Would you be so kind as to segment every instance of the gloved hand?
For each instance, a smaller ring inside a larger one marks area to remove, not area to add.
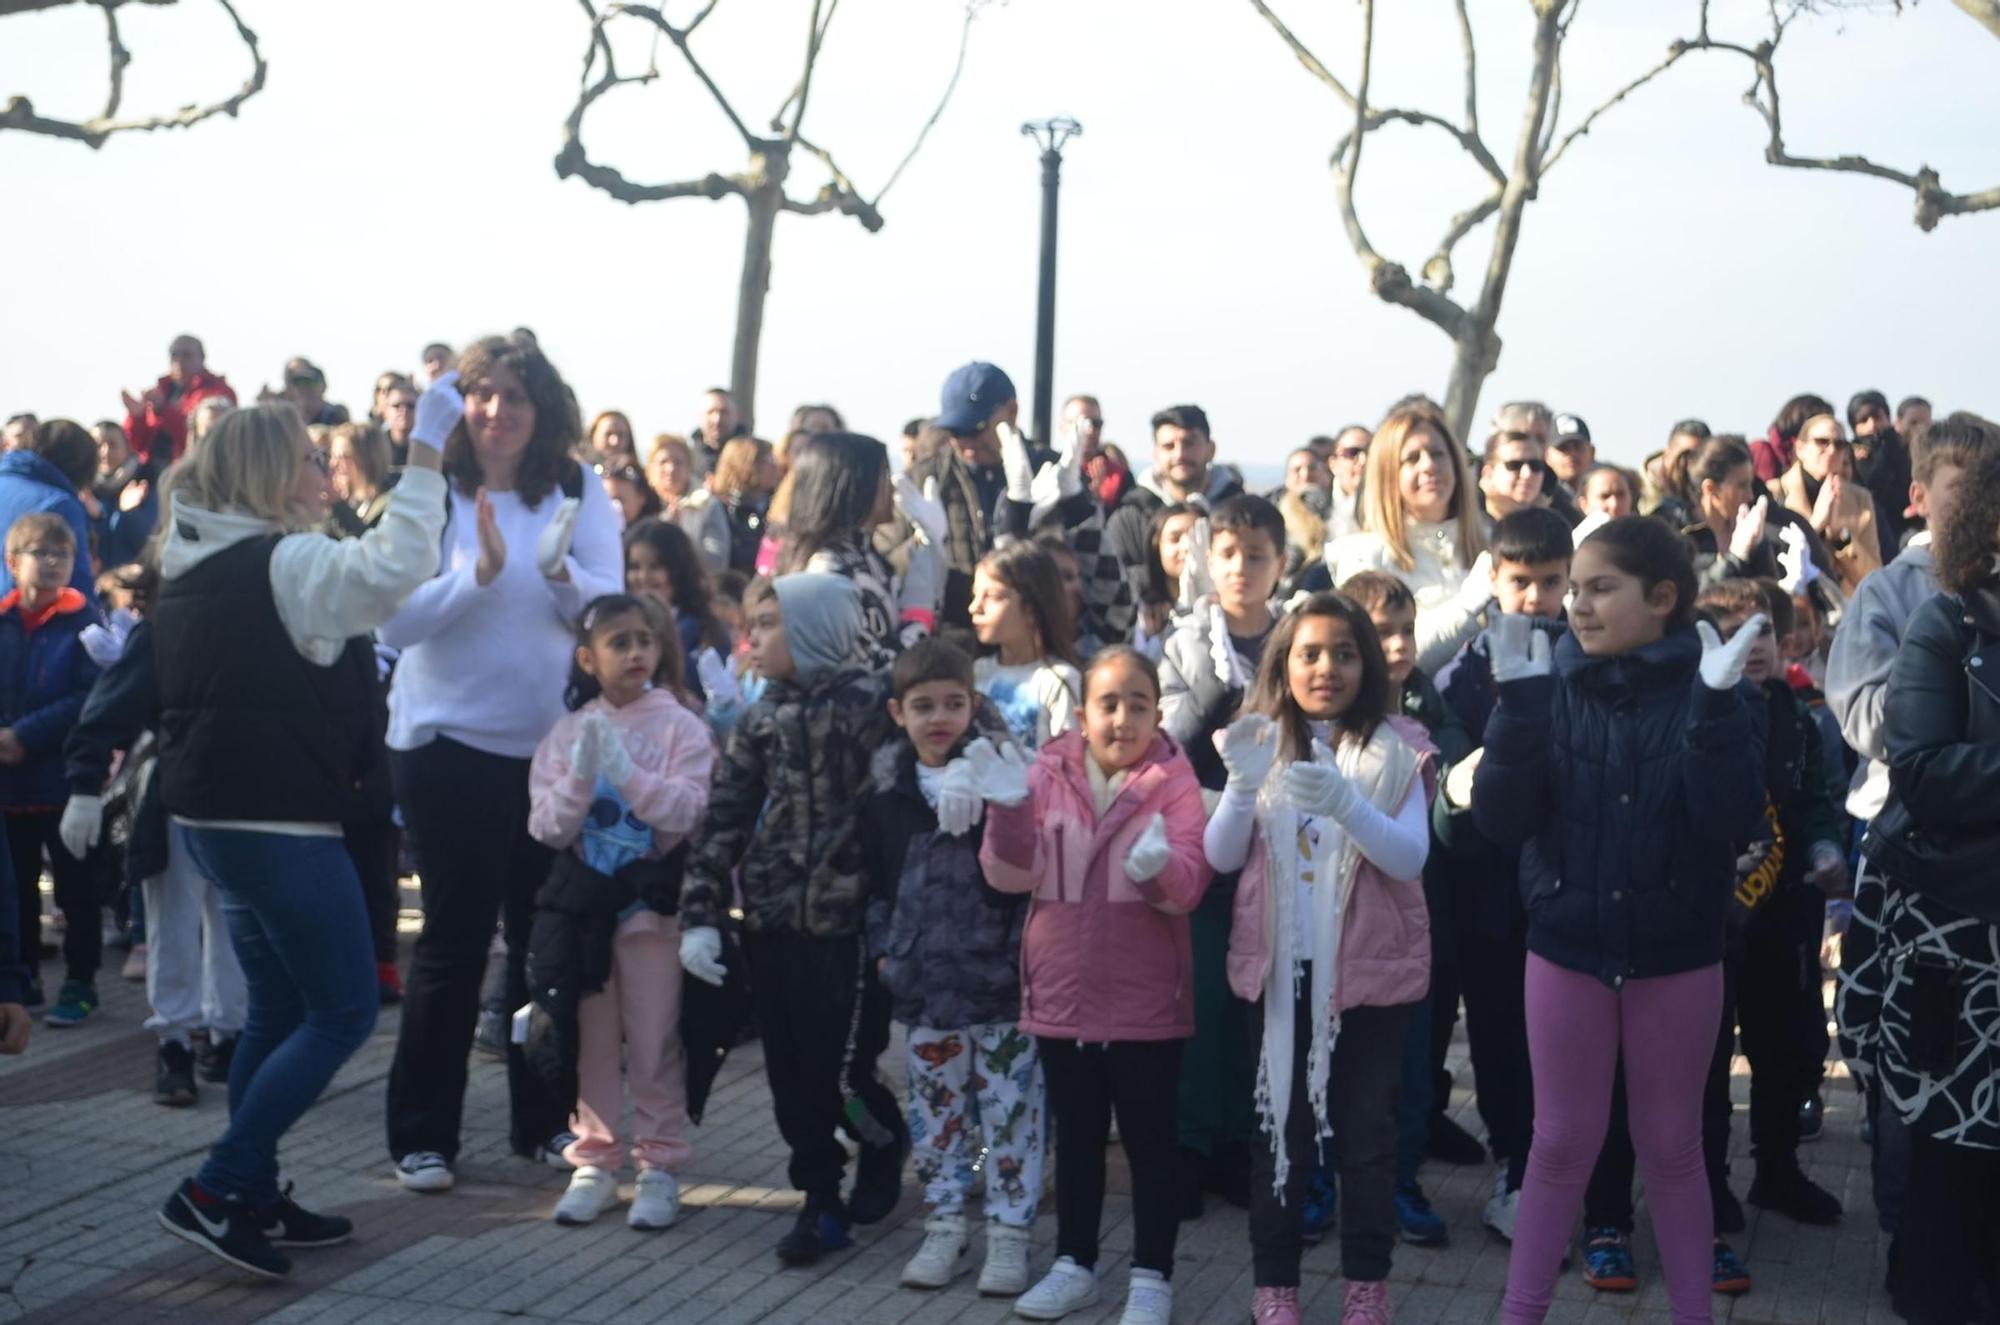
[[[995,428],[999,439],[1002,465],[1006,481],[1006,495],[1009,500],[1027,503],[1032,501],[1033,465],[1025,437],[1010,424],[1001,421]]]
[[[686,930],[681,937],[679,957],[683,971],[688,975],[717,987],[722,986],[726,978],[726,969],[720,960],[722,949],[720,931],[712,927],[698,926]]]
[[[1211,602],[1208,609],[1210,621],[1210,656],[1215,668],[1216,677],[1226,691],[1247,688],[1250,680],[1230,639],[1226,618],[1219,604]]]
[[[1821,841],[1813,845],[1810,856],[1811,866],[1805,877],[1805,882],[1818,888],[1829,897],[1838,897],[1846,891],[1848,871],[1846,861],[1838,847],[1829,842]]]
[[[103,623],[91,623],[80,632],[80,641],[87,655],[100,670],[108,668],[121,657],[136,619],[129,609],[121,608],[113,611]]]
[[[574,537],[575,527],[581,504],[581,498],[564,498],[538,540],[536,554],[536,565],[546,579],[567,579],[565,564]]]
[[[1336,765],[1332,751],[1322,741],[1314,740],[1312,762],[1295,762],[1288,766],[1283,775],[1283,789],[1287,802],[1301,813],[1343,821],[1359,801],[1359,793]]]
[[[1552,648],[1548,634],[1536,628],[1529,616],[1518,614],[1502,614],[1488,627],[1489,655],[1495,684],[1550,675],[1552,671]]]
[[[1211,537],[1207,516],[1203,515],[1196,519],[1186,538],[1186,553],[1178,587],[1179,592],[1178,603],[1183,610],[1190,609],[1205,596],[1213,592],[1214,587],[1208,566]]]
[[[939,788],[936,810],[940,831],[950,836],[962,836],[978,824],[983,815],[985,801],[980,793],[977,774],[968,758],[961,756],[948,764]]]
[[[697,653],[695,661],[696,672],[704,694],[710,705],[724,705],[740,702],[741,695],[740,684],[719,651],[711,647]]]
[[[1572,542],[1574,547],[1580,547],[1587,538],[1598,529],[1609,523],[1612,517],[1598,510],[1586,516],[1572,531]]]
[[[1076,495],[1084,489],[1085,444],[1083,436],[1083,421],[1079,418],[1072,421],[1071,427],[1065,431],[1062,443],[1058,449],[1055,470],[1059,498],[1067,499]]]
[[[1803,531],[1792,525],[1787,525],[1779,532],[1779,540],[1783,547],[1777,558],[1781,571],[1778,583],[1787,594],[1796,596],[1821,577],[1821,573],[1810,556],[1807,537]]]
[[[1272,720],[1264,714],[1246,714],[1213,734],[1213,744],[1228,774],[1225,794],[1245,794],[1254,797],[1267,779],[1277,754],[1277,734]]]
[[[1493,601],[1492,574],[1492,557],[1490,552],[1482,551],[1473,564],[1455,597],[1455,601],[1467,612],[1477,614],[1484,611]]]
[[[944,547],[948,534],[948,521],[944,507],[939,498],[938,479],[934,476],[927,479],[921,494],[907,472],[896,474],[892,482],[892,494],[896,507],[912,525],[919,538],[934,547]]]
[[[1150,882],[1162,873],[1171,859],[1171,846],[1166,831],[1163,814],[1155,813],[1127,852],[1124,863],[1124,868],[1127,878],[1136,884]]]
[[[623,787],[637,770],[620,734],[603,713],[594,711],[585,720],[585,725],[595,728],[592,738],[595,746],[598,773],[610,781],[614,787]]]
[[[442,450],[446,441],[462,419],[465,409],[464,398],[458,386],[459,374],[455,369],[442,375],[420,395],[415,408],[415,416],[410,436],[412,442]]]
[[[594,783],[601,769],[602,758],[601,725],[592,723],[587,715],[578,725],[569,754],[572,775],[587,783]]]
[[[899,620],[920,622],[927,632],[935,628],[936,615],[944,592],[947,568],[941,545],[917,541],[909,547],[908,558],[899,589]]]
[[[1705,620],[1696,623],[1703,650],[1699,666],[1702,683],[1715,691],[1729,691],[1742,680],[1748,655],[1767,619],[1764,614],[1758,613],[1746,620],[1727,643],[1723,642],[1715,628]]]
[[[1007,807],[1017,806],[1025,802],[1029,795],[1028,766],[1019,747],[1011,743],[999,750],[990,739],[982,737],[968,745],[965,757],[974,775],[982,799]]]
[[[1443,788],[1447,803],[1453,807],[1462,809],[1471,806],[1474,781],[1477,770],[1483,760],[1484,746],[1475,749],[1451,767],[1445,778]]]
[[[72,857],[80,860],[97,845],[101,837],[103,804],[102,797],[72,793],[64,809],[59,826],[59,835],[63,845]]]
[[[1760,495],[1756,501],[1739,509],[1731,534],[1729,552],[1739,561],[1747,560],[1753,555],[1764,536],[1769,506],[1768,495]]]

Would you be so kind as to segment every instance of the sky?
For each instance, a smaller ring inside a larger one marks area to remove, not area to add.
[[[564,0],[239,0],[270,61],[269,86],[233,120],[112,140],[103,148],[0,132],[0,174],[14,199],[0,232],[0,410],[96,420],[164,370],[167,341],[190,330],[246,398],[301,353],[328,371],[332,397],[362,407],[378,370],[414,367],[422,344],[531,325],[588,411],[623,408],[642,434],[691,429],[702,389],[727,380],[744,225],[740,200],[687,199],[629,206],[552,170],[562,124],[576,98],[588,20]],[[1450,349],[1438,330],[1370,294],[1340,224],[1326,159],[1348,112],[1297,64],[1246,0],[1010,0],[981,10],[958,92],[919,156],[883,201],[879,234],[839,215],[779,219],[757,409],[765,434],[798,402],[832,400],[855,428],[888,437],[935,405],[945,374],[974,357],[998,362],[1031,399],[1041,172],[1021,122],[1066,113],[1084,124],[1064,163],[1055,388],[1102,398],[1109,438],[1145,454],[1150,413],[1188,400],[1206,407],[1224,457],[1261,470],[1313,434],[1376,418],[1412,389],[1443,395]],[[1658,446],[1679,417],[1758,434],[1787,396],[1811,389],[1840,403],[1864,386],[2000,413],[1989,318],[2000,297],[2000,211],[1916,229],[1909,192],[1869,179],[1766,167],[1741,59],[1694,56],[1607,115],[1546,178],[1528,212],[1501,319],[1504,352],[1479,409],[1530,396],[1587,418],[1604,454],[1630,462]],[[1781,63],[1789,143],[1797,153],[1862,152],[1905,168],[1928,162],[1961,192],[2000,184],[2000,43],[1939,2],[1808,21],[1786,36]],[[845,0],[822,55],[805,128],[870,196],[904,153],[949,75],[962,12],[955,0]],[[591,154],[644,181],[741,170],[743,146],[668,47],[657,84],[613,93],[584,126]],[[1394,127],[1369,138],[1357,198],[1376,248],[1417,268],[1451,215],[1480,196],[1482,179],[1442,134]],[[213,99],[242,82],[248,61],[210,0],[125,7],[128,112]],[[698,55],[749,123],[763,121],[790,90],[803,48],[808,0],[724,0],[694,40]],[[44,113],[86,117],[103,98],[105,47],[97,11],[77,7],[0,21],[0,98],[27,92]],[[1692,25],[1693,0],[1598,0],[1581,8],[1565,53],[1565,122],[1652,63]],[[1463,96],[1455,26],[1445,0],[1394,0],[1377,22],[1374,99],[1456,114]],[[1496,156],[1510,158],[1528,74],[1526,3],[1476,0],[1482,128]],[[1359,7],[1327,0],[1273,0],[1306,42],[1352,83]],[[1715,31],[1756,41],[1761,2],[1714,0]],[[1466,299],[1491,242],[1483,228],[1456,251]],[[644,67],[645,39],[623,43],[625,69]],[[794,191],[818,187],[803,164]]]

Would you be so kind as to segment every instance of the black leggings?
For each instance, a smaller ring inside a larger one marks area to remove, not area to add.
[[[21,962],[31,978],[39,979],[41,928],[39,883],[45,849],[53,881],[55,906],[64,913],[67,926],[62,943],[67,978],[92,984],[102,960],[102,922],[99,871],[70,855],[59,838],[60,811],[9,812],[5,819],[7,842],[19,902]]]
[[[1080,1045],[1072,1040],[1038,1037],[1057,1134],[1056,1167],[1057,1253],[1088,1269],[1096,1266],[1105,1182],[1105,1150],[1114,1109],[1131,1173],[1134,1229],[1133,1265],[1171,1278],[1178,1227],[1178,1208],[1174,1192],[1177,1163],[1177,1089],[1183,1040]]]

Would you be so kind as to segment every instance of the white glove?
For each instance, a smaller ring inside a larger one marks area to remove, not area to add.
[[[939,498],[938,481],[935,476],[927,479],[921,495],[908,474],[904,472],[896,475],[892,481],[892,492],[895,506],[911,524],[920,539],[936,547],[944,546],[948,533],[948,522],[944,507]]]
[[[1277,749],[1276,731],[1272,720],[1264,714],[1247,714],[1214,733],[1213,744],[1228,774],[1227,792],[1244,791],[1253,796],[1264,784],[1275,760]]]
[[[1009,500],[1027,503],[1032,501],[1033,467],[1026,440],[1012,425],[1002,422],[996,425],[1000,445],[1001,459],[1006,481],[1006,495]]]
[[[616,787],[622,787],[637,770],[619,732],[601,712],[594,712],[585,718],[585,725],[595,727],[593,738],[597,761],[597,771]]]
[[[1072,422],[1057,453],[1055,469],[1059,498],[1066,499],[1074,496],[1083,490],[1085,453],[1082,419],[1078,418]]]
[[[1739,509],[1731,535],[1729,551],[1739,561],[1746,560],[1753,555],[1764,535],[1769,502],[1767,495],[1760,495],[1756,501]]]
[[[1127,852],[1124,867],[1127,878],[1136,884],[1149,882],[1161,875],[1171,858],[1171,846],[1166,831],[1163,814],[1155,813]]]
[[[683,971],[688,975],[717,987],[722,986],[726,978],[726,969],[720,960],[722,949],[720,932],[713,927],[699,926],[684,931],[680,944],[680,961]]]
[[[1598,529],[1609,523],[1612,517],[1598,510],[1588,515],[1572,530],[1573,546],[1580,547],[1587,538]]]
[[[1216,670],[1216,676],[1226,690],[1244,689],[1250,683],[1229,636],[1226,617],[1219,604],[1211,602],[1209,608],[1211,647],[1210,656]]]
[[[1484,611],[1493,601],[1492,574],[1493,559],[1490,552],[1482,551],[1473,564],[1456,596],[1456,602],[1469,613],[1476,614]]]
[[[101,838],[103,805],[101,797],[73,793],[64,808],[59,827],[59,835],[63,845],[72,857],[82,860]]]
[[[421,394],[416,405],[410,440],[440,450],[462,419],[465,409],[464,397],[458,387],[459,373],[454,369],[442,375]]]
[[[968,745],[965,757],[974,776],[982,799],[1007,807],[1017,806],[1025,802],[1029,795],[1028,766],[1019,747],[1011,743],[998,750],[990,739],[982,737]]]
[[[1050,463],[1043,466],[1034,476],[1031,486],[1031,500],[1036,512],[1030,518],[1031,527],[1038,525],[1048,511],[1052,511],[1065,496],[1073,495],[1062,490],[1062,470],[1058,464]]]
[[[120,608],[111,613],[103,623],[94,622],[80,631],[80,641],[87,655],[100,670],[108,668],[121,657],[136,619],[135,615],[128,609]]]
[[[545,578],[554,578],[560,573],[569,554],[581,505],[581,498],[564,498],[537,542],[536,565]]]
[[[1743,678],[1747,657],[1767,619],[1763,613],[1757,613],[1746,620],[1727,643],[1723,642],[1715,628],[1706,621],[1697,621],[1697,631],[1702,644],[1702,655],[1699,666],[1702,682],[1712,690],[1727,691],[1735,687]]]
[[[1484,746],[1475,749],[1451,767],[1444,781],[1444,791],[1448,804],[1461,809],[1471,806],[1474,780],[1477,770],[1483,760]]]
[[[1821,577],[1821,573],[1811,558],[1805,533],[1794,525],[1787,525],[1779,532],[1779,540],[1783,547],[1777,558],[1781,571],[1779,585],[1787,594],[1796,596]]]
[[[941,545],[917,541],[910,546],[906,565],[899,589],[899,611],[905,617],[912,613],[920,613],[934,621],[942,599],[947,569]]]
[[[724,706],[740,702],[741,690],[737,679],[719,652],[711,647],[698,652],[695,660],[696,672],[704,694],[711,706]]]
[[[1518,614],[1501,614],[1488,629],[1489,654],[1495,684],[1549,675],[1552,671],[1552,649],[1548,633],[1536,628],[1529,616]]]
[[[1359,793],[1335,764],[1331,750],[1321,741],[1314,740],[1312,762],[1295,762],[1288,766],[1283,775],[1283,788],[1287,802],[1301,813],[1343,821],[1359,801]]]
[[[1187,549],[1179,584],[1179,605],[1183,610],[1190,609],[1214,588],[1208,565],[1211,536],[1207,517],[1204,515],[1196,519],[1187,537]]]
[[[579,723],[569,754],[572,774],[585,782],[594,783],[602,767],[603,755],[601,734],[603,725],[592,722],[588,715]]]
[[[940,831],[950,836],[962,836],[978,824],[983,815],[984,801],[980,793],[977,774],[968,758],[960,757],[949,762],[939,787],[936,810]]]

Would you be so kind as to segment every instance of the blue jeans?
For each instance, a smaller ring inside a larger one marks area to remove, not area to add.
[[[216,1194],[262,1204],[279,1196],[277,1150],[280,1139],[315,1102],[340,1067],[374,1030],[379,1000],[367,911],[358,878],[342,840],[229,829],[189,828],[184,837],[192,862],[221,893],[225,918],[248,986],[248,1014],[232,1062],[229,1086],[230,1123],[196,1178],[201,1187]]]

